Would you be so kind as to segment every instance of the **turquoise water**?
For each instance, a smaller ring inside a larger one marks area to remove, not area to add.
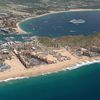
[[[41,36],[58,37],[69,35],[81,35],[79,34],[87,35],[91,35],[91,34],[100,32],[100,11],[85,11],[83,12],[79,11],[77,12],[68,12],[60,13],[52,14],[36,18],[35,18],[25,21],[21,23],[20,22],[20,26],[24,31],[34,34],[32,35]],[[85,23],[78,24],[74,24],[70,23],[71,22],[69,21],[75,19],[81,19],[85,20]]]
[[[70,71],[66,71],[52,74],[48,75],[35,77],[27,79],[23,79],[14,81],[10,81],[6,83],[0,83],[0,100],[100,100],[100,64],[92,64],[94,65],[89,65],[82,67],[81,68]]]

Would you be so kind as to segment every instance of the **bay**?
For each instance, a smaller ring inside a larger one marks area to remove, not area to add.
[[[66,12],[50,14],[40,17],[33,18],[25,21],[21,22],[19,25],[21,29],[36,36],[41,36],[56,37],[60,37],[68,35],[89,35],[100,32],[100,11],[78,11],[76,12]],[[75,19],[76,20],[80,20],[80,19],[85,21],[84,23],[74,24],[76,23],[71,23],[69,22]]]

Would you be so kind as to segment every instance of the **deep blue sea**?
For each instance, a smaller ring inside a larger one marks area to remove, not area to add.
[[[69,71],[65,71],[57,73],[51,74],[48,75],[35,77],[27,79],[23,79],[19,80],[11,81],[4,83],[0,83],[0,100],[100,100],[100,64],[91,64],[93,65],[89,65],[82,67],[81,68]]]
[[[20,22],[20,27],[25,31],[33,34],[34,35],[41,36],[58,37],[69,35],[78,35],[82,34],[85,35],[89,35],[91,34],[100,32],[100,11],[79,11],[77,12],[65,12],[61,13],[51,14],[41,17],[35,18],[25,21],[21,23]],[[81,19],[85,21],[85,23],[75,24],[69,22],[74,19],[78,20]]]

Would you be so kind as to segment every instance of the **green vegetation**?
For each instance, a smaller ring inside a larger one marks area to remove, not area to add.
[[[43,45],[50,46],[66,46],[66,45],[74,47],[79,47],[77,46],[81,47],[88,48],[92,46],[95,46],[100,47],[99,43],[100,45],[100,33],[95,33],[97,34],[94,34],[90,36],[85,36],[81,35],[77,36],[68,36],[59,38],[55,38],[55,39],[43,37],[39,38],[39,42],[43,44]]]

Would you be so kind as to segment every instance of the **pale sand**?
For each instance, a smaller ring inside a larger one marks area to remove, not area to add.
[[[27,32],[21,29],[19,25],[21,23],[17,23],[16,25],[17,29],[16,27],[16,32],[18,32],[20,34],[27,34]]]
[[[100,11],[100,9],[70,9],[66,11],[49,11],[49,13],[43,14],[38,16],[32,17],[27,18],[16,24],[16,28],[17,26],[16,30],[17,32],[23,34],[27,34],[27,32],[20,28],[20,23],[21,23],[28,20],[40,17],[52,14],[59,13],[68,12],[72,12],[85,11]]]
[[[94,58],[92,59],[91,59],[87,57],[85,57],[81,58],[81,59],[72,55],[67,51],[64,49],[61,50],[57,52],[63,52],[62,55],[65,55],[70,56],[71,60],[64,61],[62,62],[58,62],[55,64],[43,65],[37,66],[33,68],[29,69],[26,69],[17,58],[15,55],[12,60],[6,60],[6,64],[10,65],[12,67],[4,72],[0,72],[0,80],[4,80],[9,78],[24,77],[36,76],[44,74],[50,72],[54,72],[63,70],[67,68],[69,68],[73,66],[73,67],[77,64],[83,62],[89,61],[93,61],[94,60]],[[96,58],[95,58],[96,60],[100,60],[100,57]],[[50,55],[49,56],[50,58]]]

